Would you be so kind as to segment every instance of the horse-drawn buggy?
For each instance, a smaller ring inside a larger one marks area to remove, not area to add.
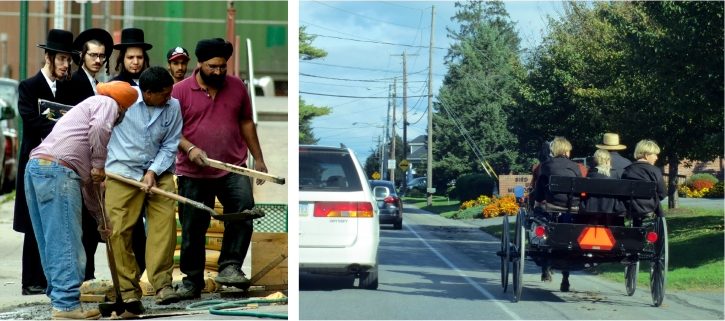
[[[582,207],[567,207],[545,206],[538,207],[522,206],[516,217],[514,231],[510,231],[508,217],[504,217],[499,255],[501,260],[501,279],[504,292],[508,289],[509,274],[512,274],[513,296],[514,303],[521,299],[525,261],[527,257],[545,270],[552,269],[561,270],[566,283],[562,283],[562,291],[568,291],[568,271],[582,270],[603,263],[620,263],[624,265],[626,293],[631,296],[635,293],[640,262],[650,264],[650,286],[654,306],[660,306],[664,298],[668,256],[667,225],[663,215],[642,216],[629,210],[617,213],[600,213],[587,211]],[[578,177],[551,176],[548,187],[551,192],[568,194],[570,198],[580,197],[584,205],[589,198],[609,198],[625,203],[640,199],[654,199],[658,201],[655,182],[615,179],[598,179]]]

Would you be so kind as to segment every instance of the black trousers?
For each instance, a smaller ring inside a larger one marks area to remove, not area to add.
[[[39,255],[39,248],[32,228],[24,233],[22,264],[22,287],[35,286],[47,287],[47,283]]]
[[[213,209],[216,196],[223,206],[225,213],[234,213],[253,208],[254,204],[251,183],[249,177],[233,174],[228,174],[222,177],[213,179],[201,179],[178,176],[179,195],[201,202]],[[179,217],[182,228],[182,240],[180,256],[180,270],[187,275],[183,281],[199,290],[204,289],[205,247],[205,236],[210,223],[211,217],[209,213],[191,206],[179,203]],[[229,264],[236,264],[241,266],[246,255],[251,241],[253,230],[252,220],[232,222],[224,222],[224,231],[221,250],[218,262],[220,272]]]

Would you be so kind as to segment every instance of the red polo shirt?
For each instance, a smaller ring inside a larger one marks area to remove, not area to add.
[[[173,86],[172,97],[179,99],[183,121],[182,135],[194,145],[204,150],[209,158],[237,165],[244,166],[247,158],[248,149],[241,132],[241,120],[252,120],[250,100],[245,86],[239,78],[227,75],[225,84],[217,93],[214,99],[201,89],[195,77],[200,69],[196,68],[191,76]],[[217,178],[225,175],[229,172],[209,167],[200,167],[189,160],[186,152],[177,152],[176,171],[177,175],[199,178]]]

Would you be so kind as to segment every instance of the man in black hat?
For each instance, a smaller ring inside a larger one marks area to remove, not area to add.
[[[120,71],[119,75],[112,80],[117,80],[129,82],[133,86],[138,86],[138,81],[141,73],[148,68],[150,63],[147,51],[152,49],[152,45],[144,42],[144,33],[142,29],[136,28],[128,28],[122,30],[121,39],[121,43],[114,45],[114,49],[119,50],[116,66],[116,71]]]
[[[47,282],[42,267],[37,243],[30,219],[24,189],[25,185],[23,178],[31,150],[39,145],[43,139],[50,133],[55,123],[39,113],[38,100],[40,98],[52,101],[57,101],[56,97],[60,95],[58,82],[67,79],[71,68],[73,49],[73,34],[68,31],[57,29],[52,29],[48,32],[46,44],[37,46],[44,49],[44,67],[34,76],[19,82],[19,89],[18,107],[23,127],[19,160],[14,213],[13,229],[18,232],[25,233],[24,238],[22,264],[22,295],[44,294],[47,286]]]
[[[207,166],[207,154],[211,158],[241,166],[246,166],[248,151],[254,156],[255,170],[267,172],[252,115],[250,100],[246,88],[241,79],[226,74],[227,62],[233,51],[232,44],[220,38],[200,40],[195,51],[198,61],[198,66],[190,77],[174,85],[172,96],[179,99],[183,121],[182,137],[179,146],[176,165],[179,194],[212,207],[216,196],[220,200],[226,212],[240,212],[255,206],[249,177],[230,173]],[[204,237],[210,222],[210,214],[179,203],[179,216],[182,229],[182,241],[180,257],[180,269],[186,276],[176,290],[181,299],[197,298],[204,287],[205,243]],[[215,280],[219,284],[246,289],[251,283],[240,270],[250,244],[253,231],[252,220],[238,222],[226,221],[220,256],[218,260],[219,273]],[[263,180],[257,180],[257,184],[262,184]]]
[[[190,60],[188,52],[185,48],[178,46],[180,47],[170,48],[167,54],[168,69],[170,73],[174,80],[174,83],[178,83],[186,77],[187,68],[189,60]]]
[[[109,59],[113,51],[113,38],[106,30],[98,28],[92,28],[82,32],[75,40],[73,44],[75,50],[80,52],[80,56],[74,54],[73,59],[80,67],[72,76],[70,81],[65,83],[68,89],[63,91],[63,95],[59,98],[62,103],[70,105],[76,105],[87,98],[96,94],[97,77],[105,65],[106,69],[106,74],[109,74]]]
[[[97,93],[96,86],[98,82],[97,77],[105,65],[107,75],[109,72],[108,61],[113,51],[113,38],[106,30],[98,28],[92,28],[82,32],[73,42],[73,48],[81,54],[74,55],[73,60],[81,66],[72,76],[70,81],[63,82],[58,101],[65,104],[74,106]],[[95,254],[98,244],[101,240],[96,222],[89,213],[85,206],[83,206],[82,223],[82,239],[86,257],[85,281],[94,279],[95,268],[94,261]]]

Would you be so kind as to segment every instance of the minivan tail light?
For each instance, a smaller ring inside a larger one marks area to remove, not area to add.
[[[314,217],[339,217],[362,218],[373,218],[373,207],[371,203],[367,202],[316,202],[314,208]]]
[[[383,200],[385,204],[386,203],[397,203],[397,198],[393,196],[389,196],[387,197]]]

